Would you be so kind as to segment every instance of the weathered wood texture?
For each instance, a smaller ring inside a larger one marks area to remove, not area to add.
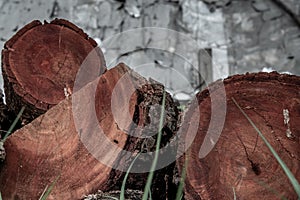
[[[9,40],[5,44],[2,53],[2,68],[4,79],[4,85],[7,104],[10,110],[18,113],[22,106],[27,106],[22,118],[26,124],[65,98],[65,92],[71,92],[77,71],[84,62],[88,55],[93,61],[85,64],[91,65],[90,70],[100,75],[105,69],[105,63],[102,52],[97,46],[96,42],[92,39],[79,28],[68,21],[61,19],[55,19],[49,23],[45,22],[44,24],[36,20],[28,24],[21,29]],[[89,55],[91,51],[93,54]]]
[[[215,96],[217,104],[222,101],[220,93],[220,81],[210,86],[211,92],[205,90],[197,95],[197,99],[189,109],[183,123],[183,134],[190,127],[198,127],[195,139],[185,155],[178,163],[181,172],[186,158],[187,160],[187,175],[185,183],[185,199],[190,200],[206,199],[234,199],[234,191],[237,199],[280,199],[284,196],[288,199],[297,199],[297,195],[293,189],[292,185],[273,155],[254,129],[236,106],[232,100],[233,97],[261,131],[269,142],[299,181],[300,181],[300,103],[300,78],[295,76],[283,75],[273,72],[241,75],[237,75],[224,80],[227,108],[225,122],[221,136],[210,153],[200,160],[199,153],[205,137],[212,138],[216,136],[206,134],[211,121],[211,95]],[[193,115],[199,105],[201,116]],[[223,108],[217,106],[217,117]],[[223,124],[217,124],[212,128],[217,129]],[[201,120],[196,120],[198,116]]]
[[[149,124],[149,119],[160,121],[155,114],[159,114],[159,110],[151,110],[151,105],[161,104],[164,87],[156,82],[150,82],[138,75],[123,64],[121,64],[106,72],[98,79],[73,94],[74,101],[66,99],[9,137],[5,143],[7,158],[0,173],[0,190],[4,199],[38,199],[45,187],[55,180],[57,176],[60,176],[49,198],[50,199],[80,199],[84,195],[99,190],[108,190],[115,187],[119,187],[124,175],[123,171],[115,170],[102,161],[112,161],[112,166],[125,171],[138,152],[148,152],[154,150],[155,144],[146,145],[146,139],[137,137],[142,134],[147,134],[149,129],[155,132],[156,122],[146,129],[139,129],[133,125],[138,124],[140,128]],[[166,103],[166,112],[163,133],[162,146],[167,144],[177,130],[178,112],[169,94],[167,94]],[[117,95],[115,116],[126,116],[123,121],[116,122],[112,113],[112,92],[116,85],[125,74],[129,76],[121,84],[121,89]],[[140,188],[144,186],[146,174],[133,174],[129,177],[127,188]],[[159,176],[154,183],[153,192],[166,187],[164,181],[160,181],[165,177]],[[138,86],[129,99],[129,104],[124,103],[128,88],[141,84],[142,88]],[[145,160],[140,159],[138,163],[143,167],[150,168],[151,160]],[[116,146],[128,152],[132,152],[129,157],[120,152],[113,150]],[[105,138],[110,141],[110,147],[107,144],[96,127],[102,128]],[[87,98],[91,101],[95,100],[94,107],[90,104],[83,104]],[[91,117],[93,110],[96,114],[96,124]],[[129,121],[127,130],[120,127],[127,123]],[[129,108],[129,112],[125,114],[126,107]],[[92,144],[92,150],[87,146]],[[84,121],[78,123],[79,118]],[[96,94],[92,91],[96,88]],[[153,136],[154,141],[157,135]]]

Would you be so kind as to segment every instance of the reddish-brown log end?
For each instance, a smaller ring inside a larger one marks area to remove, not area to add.
[[[187,158],[185,186],[185,199],[191,200],[202,199],[208,200],[217,199],[238,199],[280,199],[284,197],[288,199],[297,199],[297,195],[288,178],[266,145],[232,100],[233,97],[264,135],[268,141],[292,172],[298,181],[300,181],[300,111],[300,78],[296,76],[283,75],[276,73],[259,73],[233,76],[223,81],[226,93],[225,101],[227,106],[224,126],[220,123],[215,123],[212,129],[216,130],[221,127],[221,134],[211,151],[203,158],[199,158],[204,141],[211,142],[210,138],[214,138],[219,133],[208,132],[209,126],[212,121],[212,117],[218,118],[223,108],[218,106],[222,100],[220,83],[210,85],[211,90],[205,90],[197,95],[197,99],[190,107],[185,117],[181,131],[188,138],[188,131],[190,127],[198,127],[195,139],[186,153],[179,161],[178,165],[181,173]],[[212,96],[217,97],[213,100],[217,102],[216,113],[212,116]],[[285,120],[285,114],[288,110],[289,120]],[[196,109],[200,110],[201,116],[197,115]]]
[[[36,20],[25,26],[20,30],[9,40],[5,44],[2,53],[2,67],[4,78],[4,82],[6,98],[7,103],[11,110],[18,112],[21,106],[18,104],[26,105],[32,110],[36,109],[36,111],[31,113],[33,115],[45,111],[62,100],[66,97],[66,91],[71,91],[78,71],[82,64],[89,65],[89,73],[100,75],[105,71],[105,63],[103,55],[101,51],[97,46],[96,42],[92,39],[78,27],[67,20],[60,19],[56,19],[51,22],[43,24]],[[89,61],[85,60],[89,55]]]
[[[151,130],[157,133],[160,109],[151,109],[151,105],[161,105],[164,89],[161,84],[148,81],[123,64],[119,65],[107,71],[94,81],[72,95],[72,105],[70,99],[64,100],[30,123],[17,131],[6,140],[5,145],[7,156],[0,173],[0,190],[4,199],[38,199],[47,185],[51,184],[59,175],[59,178],[51,192],[49,199],[80,199],[85,194],[95,192],[99,189],[104,191],[116,187],[120,188],[125,172],[139,151],[147,152],[154,151],[157,134],[152,135],[153,143],[148,143],[146,139],[137,136],[149,134]],[[166,146],[177,131],[178,111],[170,95],[166,93],[165,114],[162,135],[161,146]],[[162,169],[154,177],[152,188],[154,198],[159,199],[167,194],[161,194],[168,188],[162,180],[166,174],[170,174],[170,170]],[[147,177],[147,173],[131,173],[128,178],[126,188],[137,189],[144,187]],[[147,157],[140,156],[136,161],[136,168],[142,168],[149,169],[152,160]],[[112,94],[118,83],[120,87],[114,99]],[[142,129],[137,128],[134,123],[138,124]],[[129,92],[128,88],[133,88],[132,93]],[[128,75],[127,79],[122,79],[125,75]],[[112,108],[116,108],[114,114]]]

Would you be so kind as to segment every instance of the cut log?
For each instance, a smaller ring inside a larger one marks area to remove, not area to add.
[[[92,39],[79,28],[68,21],[61,19],[55,19],[49,23],[45,22],[44,24],[36,20],[25,26],[20,30],[9,40],[5,44],[2,53],[2,66],[6,99],[8,107],[17,114],[23,105],[27,107],[24,112],[22,118],[23,122],[27,123],[58,103],[66,97],[67,93],[71,93],[76,74],[82,64],[89,65],[89,69],[92,74],[100,75],[105,69],[105,63],[102,52],[97,46],[96,42]]]
[[[185,142],[190,140],[191,127],[196,130],[196,136],[187,152],[177,163],[181,173],[186,165],[185,194],[185,199],[190,200],[203,199],[207,200],[214,199],[280,199],[284,197],[288,199],[298,199],[297,195],[288,178],[266,145],[232,100],[233,97],[259,129],[289,168],[299,182],[300,180],[300,91],[300,78],[295,76],[283,75],[274,72],[272,73],[263,73],[240,75],[233,76],[225,80],[214,83],[207,89],[197,95],[197,99],[193,102],[185,116],[181,133],[185,135]],[[223,126],[221,114],[226,110],[225,121]],[[222,83],[224,83],[226,98],[222,95]],[[216,113],[212,114],[212,102],[214,103]],[[222,101],[226,101],[227,109],[221,106]],[[210,152],[206,152],[212,145],[215,145]],[[181,144],[180,149],[185,146],[186,142]],[[212,129],[208,132],[210,123]],[[223,130],[219,133],[213,130]]]
[[[66,99],[9,137],[5,143],[7,156],[0,174],[0,190],[4,199],[38,199],[47,185],[51,184],[58,176],[58,180],[48,199],[79,199],[86,195],[99,190],[105,191],[113,188],[120,187],[125,172],[136,155],[142,151],[147,153],[154,150],[156,144],[147,142],[156,140],[157,134],[151,135],[149,130],[155,131],[160,110],[152,106],[161,104],[164,90],[163,86],[156,82],[146,80],[123,64],[121,64],[106,72],[98,79],[83,88],[72,95],[72,101]],[[166,113],[162,131],[163,137],[161,146],[166,145],[177,131],[178,111],[169,94],[167,94],[165,107]],[[146,173],[140,174],[131,174],[125,187],[133,189],[144,187],[138,184],[145,184]],[[137,159],[135,169],[149,170],[152,159],[141,156]],[[165,188],[165,184],[160,177],[152,191]],[[148,134],[145,139],[139,136]],[[132,94],[127,91],[134,89]],[[118,93],[114,94],[115,89]]]

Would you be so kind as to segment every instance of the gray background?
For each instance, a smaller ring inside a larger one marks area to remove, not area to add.
[[[204,79],[207,83],[239,73],[276,70],[282,72],[300,75],[299,63],[300,59],[300,33],[299,29],[300,1],[293,0],[204,0],[102,0],[0,0],[0,46],[26,24],[35,19],[49,21],[55,18],[65,18],[76,24],[97,41],[107,58],[113,58],[115,62],[108,61],[109,68],[122,61],[145,76],[152,77],[165,84],[169,91],[177,98],[183,101],[190,98]],[[182,38],[177,39],[165,34],[160,41],[146,39],[142,34],[129,37],[125,40],[115,40],[113,44],[105,45],[109,38],[124,31],[141,27],[157,27],[171,29],[187,35],[195,40],[195,48],[190,48]],[[128,46],[136,48],[145,48],[156,42],[169,47],[169,52],[152,49],[145,51],[134,51],[122,56]],[[185,53],[186,57],[175,56],[171,54],[177,48],[181,48]],[[208,50],[209,57],[202,50]],[[1,79],[1,88],[3,84]]]

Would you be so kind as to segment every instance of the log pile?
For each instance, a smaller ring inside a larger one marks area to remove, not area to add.
[[[142,84],[144,88],[137,88],[136,92],[130,97],[129,105],[129,114],[121,124],[131,120],[139,126],[145,126],[149,121],[149,105],[161,102],[163,93],[163,86],[158,83],[154,84],[139,76],[122,63],[114,68],[104,73],[100,78],[89,84],[73,95],[78,100],[76,104],[86,111],[77,113],[70,99],[64,100],[44,114],[13,134],[6,142],[5,146],[8,156],[1,171],[0,180],[0,188],[5,199],[37,199],[42,193],[45,187],[59,177],[49,199],[80,199],[85,194],[99,190],[105,191],[120,186],[124,172],[139,151],[154,151],[154,143],[150,146],[144,146],[146,138],[139,138],[137,134],[142,134],[138,128],[130,123],[122,130],[114,120],[111,108],[112,91],[117,83],[124,74],[130,74],[129,79],[121,85],[126,88],[137,85]],[[167,94],[166,105],[167,115],[164,127],[162,145],[166,145],[176,130],[178,112],[171,98]],[[91,112],[83,105],[85,97],[92,98],[93,88],[96,87],[95,104],[93,108],[96,112],[96,124],[91,118]],[[141,190],[147,174],[133,175],[129,178],[128,187],[132,185]],[[120,116],[124,115],[125,104],[120,101],[115,105],[118,109],[115,115]],[[105,138],[100,135],[95,126],[99,126],[107,138],[111,143],[111,147],[105,145]],[[111,149],[113,145],[127,152],[131,152],[131,158]],[[84,121],[77,126],[84,125],[78,131],[75,125],[77,114],[81,116]],[[119,92],[117,100],[124,100],[127,90],[122,90],[123,94]],[[150,167],[150,160],[141,161],[141,167]],[[158,181],[153,189],[162,188],[166,186]],[[102,163],[98,159],[111,161],[112,167]],[[88,150],[96,145],[96,151]],[[114,169],[122,167],[123,171]],[[145,130],[149,133],[150,128]]]
[[[176,172],[184,177],[184,199],[274,199],[284,197],[288,199],[296,199],[297,195],[283,171],[266,145],[235,104],[234,99],[254,122],[292,172],[299,182],[300,176],[300,78],[296,76],[284,75],[276,73],[257,73],[242,75],[236,75],[210,85],[207,89],[198,93],[185,112],[183,120],[177,104],[165,90],[163,85],[153,80],[147,80],[122,63],[106,71],[104,56],[95,41],[87,36],[82,30],[66,20],[57,19],[49,23],[34,21],[23,28],[5,44],[2,54],[2,67],[5,85],[6,105],[2,103],[1,126],[7,129],[7,123],[13,121],[5,113],[18,113],[21,107],[26,106],[21,119],[23,127],[15,131],[4,143],[6,158],[0,166],[0,189],[3,199],[38,199],[51,183],[56,182],[48,199],[81,199],[86,195],[101,190],[101,195],[106,191],[111,194],[120,189],[125,174],[133,160],[136,161],[131,171],[136,173],[129,173],[126,189],[142,194],[153,159],[158,137],[160,119],[163,119],[160,149],[167,147],[168,159],[173,161],[155,171],[151,189],[153,199],[175,199],[179,179]],[[165,95],[165,114],[161,116],[161,107]],[[87,73],[86,77],[77,76],[81,72]],[[158,155],[163,157],[164,150]]]

